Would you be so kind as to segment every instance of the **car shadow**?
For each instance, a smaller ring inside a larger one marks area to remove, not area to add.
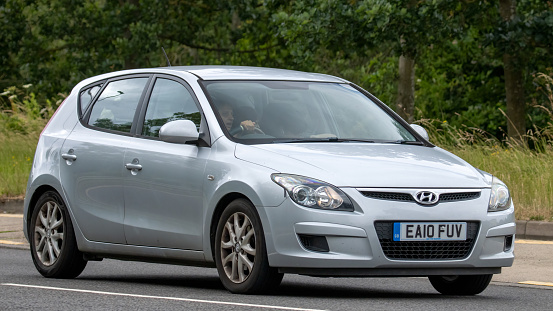
[[[355,285],[342,285],[339,287],[333,284],[308,284],[296,282],[283,282],[280,287],[276,290],[275,295],[291,297],[318,298],[332,299],[339,298],[392,298],[396,299],[401,298],[411,299],[416,298],[439,298],[443,296],[438,293],[423,293],[406,290],[388,289],[364,287],[360,287]]]
[[[272,292],[264,294],[260,296],[275,296],[295,298],[342,299],[347,298],[361,299],[362,298],[397,299],[428,299],[437,300],[446,299],[451,300],[482,299],[486,299],[486,295],[470,296],[449,296],[440,294],[431,290],[422,289],[415,285],[415,290],[407,289],[389,289],[390,285],[379,287],[379,282],[365,286],[342,284],[338,286],[333,282],[326,283],[322,280],[320,284],[309,282],[293,280],[285,280],[278,288]],[[184,275],[166,276],[152,275],[130,276],[109,276],[107,275],[95,276],[78,277],[79,280],[121,283],[162,286],[205,290],[226,291],[222,284],[217,276],[193,275]]]

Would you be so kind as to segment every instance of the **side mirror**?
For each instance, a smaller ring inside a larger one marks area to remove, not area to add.
[[[429,141],[429,136],[427,132],[422,126],[415,124],[410,124],[411,127],[421,136],[426,140]]]
[[[193,141],[197,141],[199,137],[199,134],[194,123],[189,120],[174,120],[176,121],[171,121],[165,124],[161,127],[159,132],[159,136],[162,141],[173,143],[178,143],[183,144],[187,142]]]

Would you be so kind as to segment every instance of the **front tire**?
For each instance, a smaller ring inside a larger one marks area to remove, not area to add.
[[[51,278],[75,278],[83,271],[87,263],[83,258],[83,254],[78,249],[70,217],[63,201],[59,194],[53,191],[47,191],[39,199],[36,204],[31,217],[30,228],[30,247],[34,264],[37,269],[44,277]]]
[[[429,280],[435,289],[442,294],[447,295],[475,295],[479,294],[485,290],[489,284],[492,278],[492,273],[487,275],[472,275],[450,276],[429,276]]]
[[[227,290],[233,293],[250,294],[266,293],[276,288],[284,276],[275,268],[269,266],[264,236],[262,226],[254,206],[248,201],[244,199],[238,199],[231,202],[223,212],[218,223],[215,242],[215,260],[220,279]]]

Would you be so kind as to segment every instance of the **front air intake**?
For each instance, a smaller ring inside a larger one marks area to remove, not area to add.
[[[326,237],[322,236],[308,235],[302,234],[298,234],[299,239],[303,247],[307,249],[308,250],[318,252],[329,252],[329,247],[327,242]]]
[[[508,235],[510,236],[505,236],[504,248],[504,252],[507,252],[511,250],[512,249],[513,241],[513,235]]]

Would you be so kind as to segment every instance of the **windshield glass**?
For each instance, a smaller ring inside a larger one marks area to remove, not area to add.
[[[366,96],[348,84],[312,82],[274,81],[206,81],[204,85],[214,105],[221,126],[233,140],[251,143],[286,142],[321,141],[412,142],[417,141],[406,129]]]

